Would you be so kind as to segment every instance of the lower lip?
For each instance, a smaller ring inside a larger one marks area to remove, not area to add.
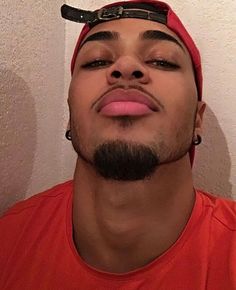
[[[112,102],[105,106],[100,110],[100,112],[102,115],[114,117],[119,116],[140,116],[149,114],[154,112],[146,105],[141,103],[134,102],[130,102],[126,101],[128,102]]]

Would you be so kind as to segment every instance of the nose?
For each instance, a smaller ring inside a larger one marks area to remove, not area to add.
[[[147,68],[145,68],[139,60],[134,57],[128,56],[123,56],[118,59],[111,65],[107,71],[107,79],[109,84],[113,85],[119,83],[120,81],[125,82],[131,82],[129,81],[135,82],[133,81],[143,84],[147,84],[149,81],[149,74]]]

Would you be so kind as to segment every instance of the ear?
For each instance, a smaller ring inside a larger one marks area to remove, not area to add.
[[[196,115],[195,124],[195,135],[200,135],[201,137],[202,133],[203,117],[206,107],[206,103],[202,101],[198,101],[197,111]]]
[[[67,126],[67,130],[70,130],[70,121],[68,121]]]

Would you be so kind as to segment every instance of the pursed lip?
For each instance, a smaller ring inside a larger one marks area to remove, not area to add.
[[[102,98],[98,103],[96,107],[96,111],[99,112],[103,109],[102,108],[108,105],[113,102],[134,102],[138,103],[143,104],[149,107],[152,111],[157,112],[159,111],[159,108],[151,98],[143,92],[137,89],[124,89],[118,88],[110,91],[104,94]]]

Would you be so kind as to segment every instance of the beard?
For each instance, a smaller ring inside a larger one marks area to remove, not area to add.
[[[148,179],[152,176],[159,166],[177,161],[184,157],[189,151],[192,145],[192,141],[194,129],[183,130],[182,127],[175,135],[175,140],[174,145],[171,146],[164,141],[162,137],[154,138],[153,142],[149,144],[145,144],[124,140],[106,140],[95,147],[89,155],[86,149],[86,146],[82,146],[77,129],[71,123],[72,139],[72,144],[79,157],[84,161],[92,166],[96,173],[107,180],[126,181],[135,181]],[[120,126],[125,127],[132,126],[133,119],[127,120],[127,117],[120,120]]]
[[[131,181],[142,180],[150,177],[153,173],[159,164],[159,159],[157,155],[153,149],[147,146],[141,144],[124,141],[117,140],[108,142],[102,144],[97,147],[94,153],[93,159],[93,163],[96,170],[103,178],[107,179],[111,179],[119,181]]]

